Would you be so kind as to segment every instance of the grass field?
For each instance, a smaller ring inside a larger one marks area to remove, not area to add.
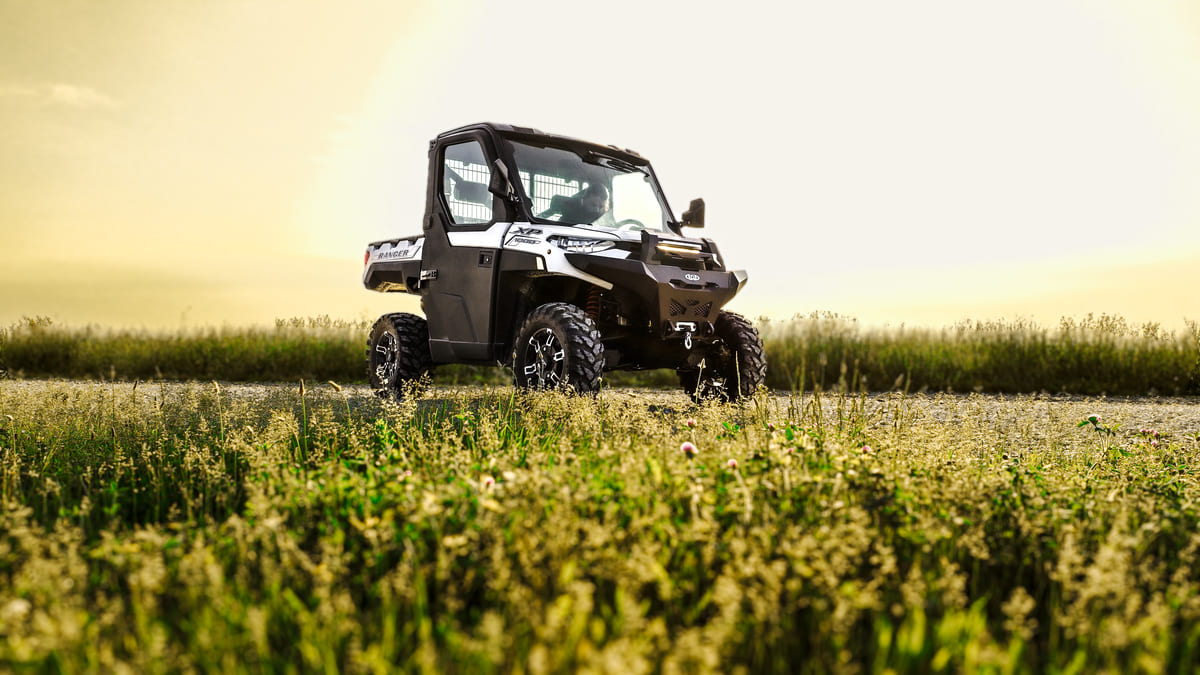
[[[606,389],[598,399],[526,394],[507,388],[436,388],[417,402],[384,403],[360,387],[32,381],[4,380],[0,390],[0,670],[138,672],[218,671],[429,672],[1194,672],[1200,659],[1200,405],[1193,399],[1086,399],[1077,397],[892,394],[763,395],[741,406],[692,407],[681,393]]]
[[[1022,321],[966,322],[942,329],[910,328],[866,329],[851,319],[825,313],[783,321],[758,321],[769,361],[767,386],[790,391],[820,389],[983,392],[996,393],[1065,393],[1095,395],[1200,395],[1200,324],[1188,321],[1186,332],[1166,332],[1157,323],[1133,327],[1122,318],[1105,315],[1063,320],[1053,329]],[[279,320],[274,328],[219,328],[156,332],[61,326],[44,319],[32,319],[0,331],[0,371],[16,376],[135,380],[310,381],[364,382],[367,322],[314,317]],[[508,384],[512,375],[501,368],[445,366],[436,369],[435,381],[442,384]],[[678,380],[672,371],[606,373],[609,385],[675,386]]]

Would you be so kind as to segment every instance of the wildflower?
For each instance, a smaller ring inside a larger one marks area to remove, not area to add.
[[[493,477],[489,475],[484,475],[481,479],[481,483],[484,488],[489,489],[493,487],[495,483],[495,481]]]
[[[1102,421],[1101,415],[1095,414],[1091,414],[1085,419],[1089,422],[1095,425],[1099,425]]]
[[[1159,443],[1156,439],[1150,441],[1150,445],[1155,448],[1159,447]]]
[[[734,458],[730,458],[727,462],[727,467],[731,470],[736,470],[738,467],[738,461]]]
[[[688,428],[695,428],[698,422],[693,418],[687,418],[684,423]]]
[[[0,619],[2,619],[7,623],[15,623],[24,619],[29,613],[32,608],[32,603],[26,599],[20,598],[12,600],[3,607],[0,611]]]
[[[864,444],[861,449],[862,454],[871,455],[875,451],[868,445]]]
[[[766,426],[766,427],[769,432],[773,432],[777,429],[776,428],[775,424],[772,422],[768,422]]]
[[[691,441],[686,441],[681,444],[680,449],[685,456],[689,458],[693,457],[697,452],[697,448]]]

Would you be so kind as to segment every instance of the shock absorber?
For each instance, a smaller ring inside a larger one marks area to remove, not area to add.
[[[592,285],[589,291],[585,309],[586,314],[598,323],[601,303],[601,289]]]

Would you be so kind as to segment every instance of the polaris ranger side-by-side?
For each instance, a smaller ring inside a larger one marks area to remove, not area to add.
[[[597,393],[604,370],[673,368],[686,392],[696,398],[737,399],[751,394],[765,379],[766,364],[761,338],[747,319],[721,309],[746,283],[745,271],[728,271],[714,241],[684,236],[681,228],[704,226],[704,201],[696,199],[676,222],[648,161],[635,152],[508,125],[478,123],[445,132],[431,142],[425,215],[422,234],[371,243],[366,251],[363,283],[371,291],[417,293],[427,319],[408,313],[385,314],[372,327],[368,343],[368,378],[377,391],[398,394],[437,364],[464,363],[512,367],[518,385],[536,389],[567,388],[580,393]]]

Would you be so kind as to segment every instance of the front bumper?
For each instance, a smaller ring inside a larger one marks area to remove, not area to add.
[[[689,270],[665,264],[647,263],[641,260],[605,258],[581,254],[567,256],[568,262],[580,269],[609,282],[636,295],[649,317],[653,333],[664,338],[676,337],[683,339],[688,332],[700,338],[711,335],[713,325],[721,309],[741,290],[747,279],[745,271],[703,270]]]

